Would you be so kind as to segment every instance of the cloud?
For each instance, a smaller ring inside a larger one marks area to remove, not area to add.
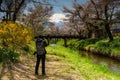
[[[64,20],[65,18],[66,20],[66,16],[64,14],[60,13],[56,13],[51,16],[49,21],[52,22],[56,22],[57,23]]]

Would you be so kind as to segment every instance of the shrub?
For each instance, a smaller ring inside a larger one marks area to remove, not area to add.
[[[5,22],[0,22],[0,44],[1,42],[0,47],[0,62],[5,61],[3,60],[16,61],[18,56],[19,56],[18,53],[22,51],[19,50],[23,50],[20,48],[24,47],[24,50],[27,51],[29,50],[29,47],[27,46],[25,46],[33,40],[32,29],[32,27],[29,27],[22,24],[13,22],[12,21],[9,21]]]
[[[60,45],[64,45],[64,39],[63,41],[62,39],[58,41],[57,44]]]
[[[19,54],[14,52],[15,51],[11,51],[11,50],[7,48],[4,48],[0,49],[0,62],[9,61],[14,62],[18,60]]]
[[[96,45],[100,47],[109,47],[110,46],[108,42],[100,42],[102,41],[96,43]]]
[[[67,45],[71,48],[77,48],[78,40],[74,39],[70,40],[68,40]]]
[[[12,49],[14,48],[15,50],[17,46],[18,47],[21,46],[19,47],[26,45],[28,42],[29,44],[32,39],[32,32],[30,28],[31,27],[27,27],[19,23],[16,23],[8,21],[9,22],[0,22],[0,40],[1,38],[0,42],[1,42],[3,47],[13,48]]]
[[[27,44],[26,46],[22,47],[22,51],[23,50],[27,52],[31,51],[30,50],[30,48]]]
[[[82,40],[78,41],[77,48],[82,49],[91,44],[94,44],[99,40],[101,39],[85,39],[87,40]]]

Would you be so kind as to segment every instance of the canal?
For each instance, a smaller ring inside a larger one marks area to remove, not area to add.
[[[96,55],[91,53],[80,51],[80,54],[84,57],[91,59],[93,63],[107,66],[108,69],[113,72],[120,74],[120,62],[114,59],[107,57],[99,55]]]

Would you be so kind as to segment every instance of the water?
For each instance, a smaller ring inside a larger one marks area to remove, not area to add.
[[[84,52],[80,52],[82,56],[86,57],[92,60],[93,63],[97,64],[106,65],[110,71],[120,74],[120,62],[116,60],[112,59],[108,57],[97,55],[90,53]]]

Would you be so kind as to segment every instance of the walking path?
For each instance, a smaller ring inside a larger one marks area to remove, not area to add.
[[[40,64],[39,70],[39,74],[38,76],[34,75],[35,62],[36,60],[34,56],[26,58],[24,57],[21,62],[22,63],[18,63],[12,64],[14,63],[5,64],[5,65],[0,67],[0,80],[83,80],[77,73],[77,71],[73,68],[72,67],[70,63],[69,65],[69,63],[62,60],[62,58],[55,55],[51,55],[47,54],[46,63],[46,76],[42,76],[41,73],[41,66]]]

